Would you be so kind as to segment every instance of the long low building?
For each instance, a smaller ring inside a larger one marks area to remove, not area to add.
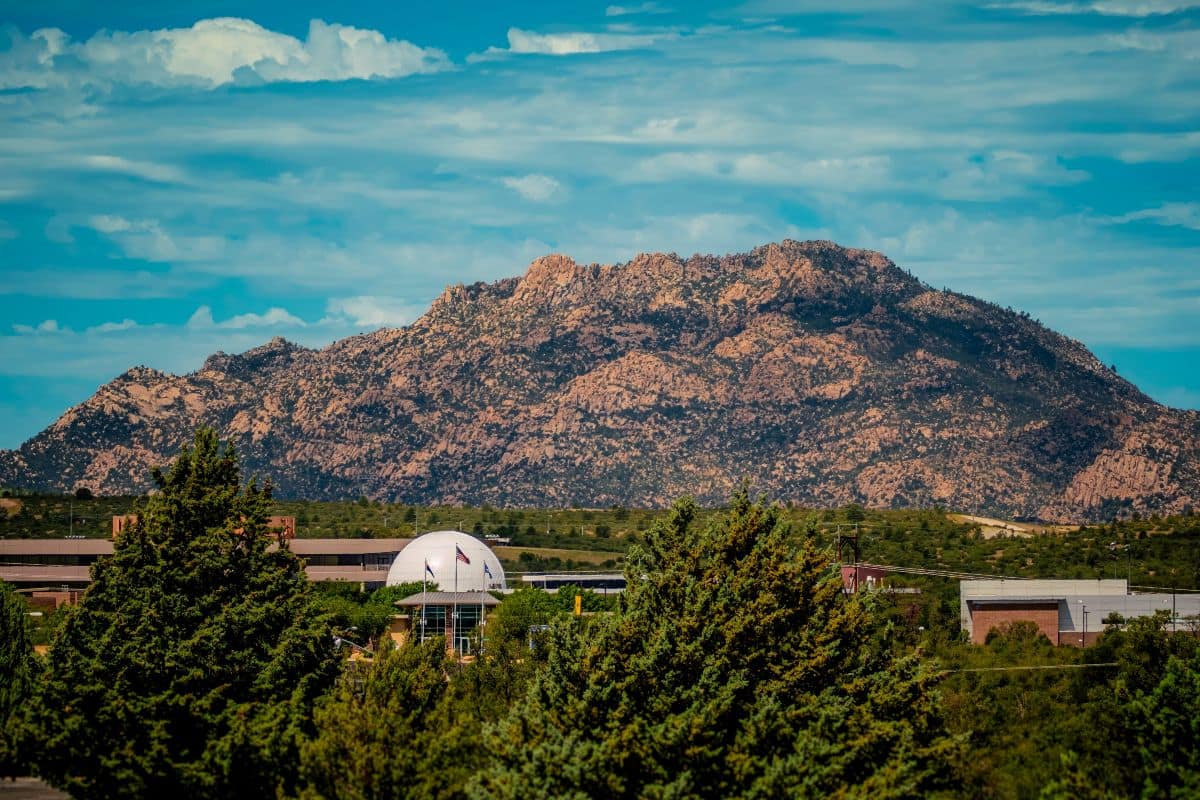
[[[104,539],[64,538],[60,539],[0,539],[0,579],[19,588],[80,588],[90,583],[90,567],[99,557],[113,553],[113,541]],[[290,549],[305,561],[308,577],[315,582],[337,580],[360,583],[371,589],[385,584],[388,572],[396,556],[412,540],[405,538],[382,539],[294,539],[289,542]]]
[[[1200,616],[1200,595],[1180,593],[1131,593],[1126,580],[1043,580],[1001,579],[997,580],[965,580],[960,582],[960,624],[973,643],[984,643],[990,630],[1015,622],[1032,622],[1055,644],[1081,646],[1093,643],[1105,629],[1105,620],[1117,615],[1126,620],[1162,612],[1169,615],[1171,628],[1179,627],[1183,620]]]

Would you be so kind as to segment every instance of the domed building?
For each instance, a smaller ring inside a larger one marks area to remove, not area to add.
[[[506,578],[500,560],[488,546],[478,539],[463,532],[447,530],[423,534],[406,545],[394,559],[386,580],[387,585],[426,581],[444,592],[470,592],[506,589]]]
[[[487,609],[500,604],[489,590],[506,590],[506,577],[499,559],[489,547],[474,537],[458,531],[438,531],[421,535],[406,546],[396,557],[388,573],[386,585],[423,583],[422,591],[398,601],[395,605],[410,611],[412,632],[420,640],[445,635],[448,649],[462,656],[481,644]]]

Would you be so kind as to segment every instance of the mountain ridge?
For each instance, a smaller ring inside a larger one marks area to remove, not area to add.
[[[366,495],[415,502],[517,504],[662,505],[684,492],[717,503],[744,477],[778,498],[813,505],[856,502],[879,506],[940,504],[967,511],[1056,520],[1102,519],[1116,513],[1181,511],[1200,502],[1200,414],[1161,407],[1096,359],[1084,346],[1021,314],[955,292],[934,290],[880,254],[823,241],[783,241],[724,256],[648,253],[614,265],[580,264],[560,253],[540,257],[519,277],[447,287],[412,325],[363,333],[312,351],[278,338],[239,355],[215,353],[194,373],[178,376],[134,368],[110,382],[17,450],[0,452],[0,482],[64,489],[85,485],[97,492],[145,489],[150,465],[167,461],[198,424],[209,424],[238,443],[251,470],[271,477],[283,493],[315,498]]]

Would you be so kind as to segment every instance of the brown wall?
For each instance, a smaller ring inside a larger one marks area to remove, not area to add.
[[[984,643],[990,630],[1008,623],[1023,621],[1034,622],[1042,633],[1054,644],[1060,644],[1059,627],[1059,617],[1057,604],[1034,604],[1015,602],[1000,604],[989,604],[985,606],[972,606],[971,611],[972,624],[971,641],[976,644]],[[1070,634],[1064,634],[1063,644],[1068,643],[1064,638]]]

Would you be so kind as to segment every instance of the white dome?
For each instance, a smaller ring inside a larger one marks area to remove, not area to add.
[[[455,576],[457,564],[457,592],[507,589],[505,574],[499,559],[487,545],[471,535],[457,531],[438,531],[424,534],[413,540],[398,553],[388,573],[386,584],[390,585],[427,580],[432,584],[436,583],[439,591],[456,591]],[[470,563],[456,560],[456,546],[462,551]],[[425,573],[426,562],[433,575]]]

